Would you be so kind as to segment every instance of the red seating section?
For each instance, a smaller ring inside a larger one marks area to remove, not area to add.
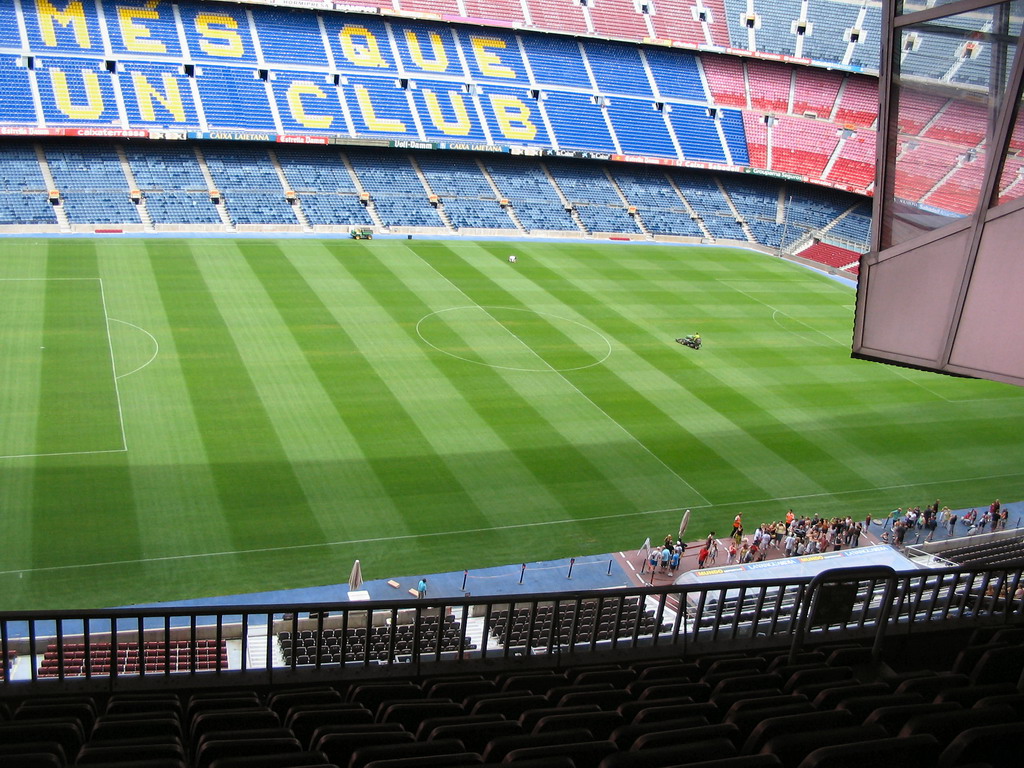
[[[465,0],[465,7],[468,15],[473,18],[501,20],[522,23],[526,23],[521,4],[518,0]]]
[[[985,140],[985,133],[988,120],[986,110],[981,106],[963,102],[949,101],[936,120],[921,134],[925,137],[970,146],[976,145]]]
[[[975,160],[960,167],[933,192],[925,197],[922,202],[941,209],[967,215],[976,207],[978,201],[984,174],[985,161],[983,155],[979,155]]]
[[[403,11],[425,15],[429,14],[450,15],[461,15],[456,0],[402,0],[401,6]]]
[[[901,142],[897,162],[894,195],[905,200],[918,201],[934,187],[949,171],[957,162],[958,157],[965,151],[962,147],[950,146],[929,142],[922,142],[914,146],[909,146],[910,142]]]
[[[743,112],[744,128],[746,135],[750,162],[754,167],[768,168],[767,153],[767,128],[761,116],[750,112]]]
[[[581,6],[569,0],[531,0],[529,8],[532,19],[533,26],[537,28],[555,30],[565,33],[584,33],[588,32],[586,23]]]
[[[866,188],[874,181],[875,171],[876,136],[873,131],[861,130],[843,143],[839,155],[829,172],[828,179],[845,183],[855,187]]]
[[[611,37],[627,37],[641,39],[651,36],[645,20],[645,16],[636,12],[632,0],[600,0],[589,9],[595,32],[600,35]]]
[[[114,647],[109,643],[93,643],[87,649],[85,643],[68,643],[63,645],[62,652],[58,654],[58,646],[54,644],[48,645],[38,671],[39,677],[58,677],[62,672],[65,677],[83,676],[88,672],[93,675],[109,675],[115,662],[117,674],[137,674],[141,672],[162,673],[168,668],[172,671],[190,671],[194,668],[200,670],[226,669],[228,665],[226,645],[213,640],[196,640],[194,651],[190,641],[146,642],[141,646],[135,642],[119,643]]]
[[[852,75],[847,77],[840,98],[840,106],[835,115],[835,122],[848,127],[870,127],[874,125],[877,119],[878,109],[878,90],[876,81],[866,77]]]
[[[772,129],[772,169],[816,177],[821,177],[827,163],[838,144],[837,127],[831,123],[791,117],[780,117]]]
[[[742,61],[738,58],[715,55],[702,55],[700,59],[708,85],[715,102],[720,105],[744,108],[747,106],[746,87]]]
[[[751,105],[753,109],[776,114],[784,114],[788,112],[792,72],[792,68],[779,66],[773,63],[750,60],[745,62],[750,91]]]
[[[651,17],[657,37],[674,39],[692,43],[709,43],[725,47],[730,46],[726,12],[723,0],[704,0],[703,5],[710,17],[707,28],[711,35],[711,41],[707,40],[703,25],[696,20],[692,11],[696,5],[676,2],[659,3]]]
[[[841,81],[834,73],[812,68],[797,68],[792,113],[802,115],[809,112],[822,119],[830,118],[837,100]]]
[[[804,250],[799,252],[798,256],[835,268],[842,268],[859,260],[860,256],[857,252],[831,244],[819,242]]]

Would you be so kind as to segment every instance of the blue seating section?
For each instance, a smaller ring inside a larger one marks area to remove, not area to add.
[[[750,162],[742,113],[737,110],[721,109],[718,113],[726,143],[729,149],[734,165],[749,165]]]
[[[812,25],[810,34],[805,35],[803,53],[805,57],[820,61],[829,62],[842,61],[849,43],[843,37],[846,30],[854,27],[860,9],[856,6],[830,3],[826,5],[809,4],[807,14],[808,22]]]
[[[623,202],[605,173],[603,166],[599,166],[559,160],[550,160],[545,162],[546,167],[561,189],[566,198],[572,203],[595,203],[623,207]]]
[[[703,218],[707,215],[715,215],[735,217],[726,200],[712,176],[701,174],[681,174],[677,172],[670,172],[673,180],[678,188],[697,214]]]
[[[2,107],[2,118],[4,122],[21,123],[30,124],[35,122],[35,110],[33,102],[31,86],[26,68],[17,65],[16,61],[11,57],[0,57],[0,107]]]
[[[324,62],[324,45],[318,25],[306,23],[306,16],[303,12],[257,6],[249,8],[259,34],[259,40],[264,61],[269,64],[307,65],[318,66]]]
[[[128,184],[115,149],[109,145],[80,142],[64,142],[45,146],[46,158],[56,185],[62,194],[63,206],[71,222],[83,224],[141,224],[137,208],[131,200]]]
[[[867,244],[869,242],[871,218],[869,209],[865,206],[864,210],[859,209],[838,220],[826,233],[826,237],[834,238],[847,243]]]
[[[691,217],[679,195],[669,182],[664,172],[645,168],[629,169],[613,168],[612,173],[619,187],[631,205],[637,206],[641,218],[650,232],[654,234],[694,237],[702,237],[703,233]]]
[[[843,243],[867,243],[871,210],[866,202],[840,220],[859,198],[833,190],[810,190],[763,177],[723,175],[648,166],[606,165],[551,158],[542,164],[529,158],[492,155],[480,158],[498,190],[497,194],[472,156],[445,152],[417,152],[412,156],[454,228],[509,230],[517,224],[499,204],[499,197],[508,198],[520,224],[528,230],[581,231],[546,172],[546,167],[588,232],[639,233],[641,229],[627,209],[632,204],[649,233],[700,238],[706,234],[687,208],[686,200],[714,238],[748,239],[735,213],[747,224],[756,241],[767,246],[791,245],[813,231]],[[359,199],[358,188],[344,161],[347,157],[363,189],[370,192],[381,221],[389,227],[444,227],[410,156],[400,152],[283,145],[272,150],[285,176],[285,186],[295,192],[310,225],[372,225],[375,221]],[[140,223],[114,144],[57,142],[43,145],[72,223],[119,224]],[[128,143],[123,148],[154,224],[218,224],[220,220],[192,146],[183,144]],[[258,144],[206,145],[202,153],[234,223],[292,225],[298,222],[267,148]],[[55,223],[56,216],[46,200],[45,184],[31,145],[22,141],[0,151],[0,224]],[[786,214],[777,222],[781,190]],[[722,183],[735,212],[715,179]]]
[[[641,231],[625,208],[602,205],[578,205],[576,209],[586,229],[591,232],[639,233]]]
[[[469,73],[472,79],[487,82],[518,83],[525,86],[529,81],[524,62],[518,44],[514,35],[504,31],[487,29],[482,29],[468,35],[460,35],[461,46],[469,67]]]
[[[722,175],[718,178],[722,183],[735,207],[742,217],[750,223],[754,220],[760,220],[774,222],[778,219],[778,201],[779,183],[773,181],[750,176],[740,177]]]
[[[688,159],[702,160],[723,163],[727,160],[714,118],[708,115],[707,107],[682,104],[675,104],[668,115]]]
[[[52,206],[48,201],[46,193],[46,185],[35,153],[31,147],[24,145],[9,145],[0,148],[0,224],[57,224],[57,219]]]
[[[456,197],[496,199],[494,192],[474,159],[469,157],[447,153],[422,154],[417,156],[417,162],[433,192],[447,199]]]
[[[536,81],[540,85],[545,86],[592,87],[578,43],[575,39],[557,36],[523,35],[522,41]]]
[[[0,4],[0,48],[5,48],[16,49],[22,47],[17,25],[17,17],[13,3]]]
[[[523,226],[528,230],[555,230],[578,231],[578,227],[569,213],[565,211],[557,192],[537,163],[526,159],[514,160],[503,157],[489,157],[484,160],[485,167],[503,196],[511,201],[515,212]]]
[[[484,143],[486,138],[482,125],[472,117],[475,113],[475,107],[471,97],[456,90],[449,82],[417,79],[411,92],[419,114],[430,118],[423,122],[424,132],[428,138],[442,141],[451,139],[468,140]]]
[[[224,201],[233,222],[237,224],[270,224],[295,225],[297,220],[290,204],[285,198],[280,179],[270,162],[266,149],[248,146],[238,147],[225,147],[218,145],[213,148],[204,148],[205,159],[217,189],[224,195]]]
[[[432,191],[442,198],[444,210],[455,229],[472,228],[515,229],[515,224],[500,206],[494,191],[473,158],[445,153],[418,154],[417,161]]]
[[[654,102],[618,97],[610,102],[607,107],[608,113],[624,153],[654,156],[673,157],[677,155],[664,118],[664,113],[656,110]]]
[[[245,8],[227,5],[211,7],[207,4],[182,3],[178,5],[189,55],[191,59],[197,62],[212,61],[256,65],[257,59]],[[159,33],[154,29],[153,38]]]
[[[207,191],[200,192],[190,191],[146,191],[144,195],[147,211],[154,224],[220,224],[221,220],[216,208]]]
[[[277,146],[274,151],[283,170],[290,188],[297,192],[332,192],[356,194],[358,190],[339,153],[333,149],[286,146]]]
[[[111,51],[116,57],[129,56],[133,58],[159,58],[163,57],[182,58],[182,51],[172,4],[166,3],[157,3],[147,6],[138,5],[131,24],[122,18],[118,3],[102,3],[103,13],[111,44]],[[73,39],[72,30],[55,25],[53,30],[60,35],[66,35],[65,40]],[[34,8],[26,8],[27,27],[33,27]],[[91,19],[93,9],[84,7],[87,18]]]
[[[207,185],[192,147],[175,145],[155,146],[131,144],[125,147],[125,153],[127,157],[138,188],[142,190],[180,190],[207,191]]]
[[[445,225],[428,199],[427,193],[406,156],[391,152],[377,152],[353,150],[345,152],[364,189],[371,194],[375,207],[385,226],[422,227],[441,227]]]
[[[513,208],[521,223],[529,231],[539,230],[566,231],[579,231],[579,228],[569,212],[565,211],[560,205],[528,200],[521,200],[514,203]]]
[[[460,65],[458,48],[450,28],[443,26],[424,23],[396,31],[394,38],[399,52],[401,65],[412,77],[437,75],[441,74],[464,76],[464,71]]]
[[[757,32],[757,50],[775,54],[787,54],[792,55],[796,46],[796,36],[792,30],[793,22],[799,18],[801,7],[801,0],[771,0],[771,2],[760,2],[755,6],[761,17],[762,26]]]
[[[546,92],[543,104],[544,108],[552,124],[560,149],[576,149],[595,150],[612,153],[616,151],[602,107],[595,103],[593,96],[586,94],[555,92]]]
[[[637,47],[587,40],[584,47],[599,90],[611,95],[622,94],[646,97],[651,97],[653,93]]]
[[[374,223],[366,208],[360,201],[357,195],[349,194],[341,194],[325,191],[312,194],[304,194],[300,196],[301,208],[310,224],[314,226],[320,225],[347,226],[359,225],[371,227]]]
[[[31,191],[44,192],[48,190],[34,150],[30,146],[17,144],[0,145],[0,192],[27,192]]]
[[[696,55],[690,53],[650,48],[645,51],[645,57],[652,72],[662,98],[674,98],[705,102],[708,98],[704,83],[698,68]]]
[[[394,78],[389,78],[362,76],[348,76],[346,92],[354,95],[351,101],[357,105],[352,109],[353,119],[357,133],[372,135],[389,135],[416,138],[416,131],[406,91],[397,85]]]
[[[202,69],[202,77],[196,78],[208,123],[221,128],[248,129],[260,131],[275,131],[275,124],[270,109],[265,83],[256,77],[257,70],[204,65]],[[238,105],[246,105],[241,110]]]
[[[881,32],[881,16],[880,9],[869,6],[867,15],[861,25],[861,34],[858,43],[855,47],[850,63],[870,70],[877,71],[879,67]]]
[[[36,80],[43,109],[48,124],[61,125],[111,125],[118,120],[111,73],[106,70],[101,60],[77,59],[47,56],[36,70]]]
[[[221,221],[215,206],[210,198],[206,180],[202,173],[193,149],[189,146],[153,146],[129,144],[124,148],[138,189],[144,192],[147,211],[155,224],[165,223],[178,224],[201,223],[217,224]]]
[[[200,127],[198,112],[193,97],[189,78],[182,74],[180,66],[169,62],[155,62],[124,61],[119,64],[119,77],[121,81],[130,82],[132,87],[122,87],[129,123],[136,126],[196,129]]]
[[[702,216],[702,220],[714,239],[728,239],[742,241],[746,241],[747,237],[741,225],[733,219],[726,216],[712,215]]]
[[[444,209],[452,224],[456,229],[469,228],[498,229],[515,229],[515,225],[506,212],[502,209],[497,201],[493,199],[488,200],[467,198],[445,198],[443,205]]]

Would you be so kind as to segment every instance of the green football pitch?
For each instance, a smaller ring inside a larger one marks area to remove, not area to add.
[[[634,549],[677,529],[683,509],[693,509],[691,535],[726,529],[737,512],[751,525],[786,512],[862,515],[940,499],[954,508],[1024,498],[1024,391],[1009,386],[928,374],[849,359],[854,291],[824,276],[764,255],[740,250],[616,244],[232,239],[54,239],[0,241],[0,502],[4,539],[0,554],[0,606],[9,609],[105,606],[344,582],[356,557],[370,579]],[[705,348],[688,350],[673,340],[697,330]]]

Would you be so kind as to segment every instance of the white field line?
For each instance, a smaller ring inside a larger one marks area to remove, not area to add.
[[[109,351],[118,408],[119,422],[122,440],[122,447],[117,449],[105,449],[85,451],[78,451],[0,455],[0,460],[68,456],[77,456],[119,453],[127,452],[127,445],[119,391],[117,385],[118,378],[114,369],[114,362],[112,344],[109,326],[110,319],[107,315],[105,297],[102,278],[94,277],[67,277],[63,278],[35,277],[33,278],[0,278],[0,282],[57,281],[82,281],[91,280],[99,282]]]
[[[0,576],[28,573],[35,573],[167,562],[177,562],[207,558],[306,550],[438,537],[485,533],[496,531],[574,524],[585,524],[605,520],[675,513],[682,511],[684,507],[617,513],[584,518],[572,518],[466,529],[413,534],[394,535],[293,545],[200,553],[32,568],[0,570]],[[857,489],[843,491],[751,500],[741,500],[716,504],[696,505],[690,509],[720,509],[728,507],[756,504],[764,504],[910,488],[923,488],[932,486],[1010,478],[1024,477],[1024,472],[1010,473],[966,478],[950,479]]]
[[[107,308],[105,296],[104,284],[102,278],[99,279],[101,301],[103,309],[105,327],[107,335],[109,357],[114,385],[123,450],[127,451],[127,443],[122,406],[119,389],[118,377],[116,371],[111,333],[110,332],[110,318]]]
[[[436,274],[477,307],[541,362],[547,370],[553,372],[620,430],[631,440],[674,476],[700,499],[707,504],[711,504],[710,500],[702,494],[629,431],[568,379],[563,373],[552,366],[507,326],[499,322],[489,310],[475,302],[472,298],[417,253],[418,258]]]
[[[129,372],[116,376],[115,379],[120,379],[129,376],[142,370],[154,361],[159,354],[160,348],[158,340],[149,332],[139,326],[132,323],[114,318],[108,318],[109,321],[120,323],[136,329],[147,335],[153,341],[154,347],[154,351],[151,357],[146,362]]]
[[[122,453],[127,451],[126,447],[115,449],[109,449],[85,451],[60,452],[48,453],[20,454],[4,455],[0,456],[0,460],[61,456],[88,455],[115,453]]]

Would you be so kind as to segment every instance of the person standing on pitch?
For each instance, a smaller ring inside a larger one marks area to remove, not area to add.
[[[425,598],[427,591],[427,580],[425,577],[420,579],[417,588],[419,595],[418,594],[419,599]]]

